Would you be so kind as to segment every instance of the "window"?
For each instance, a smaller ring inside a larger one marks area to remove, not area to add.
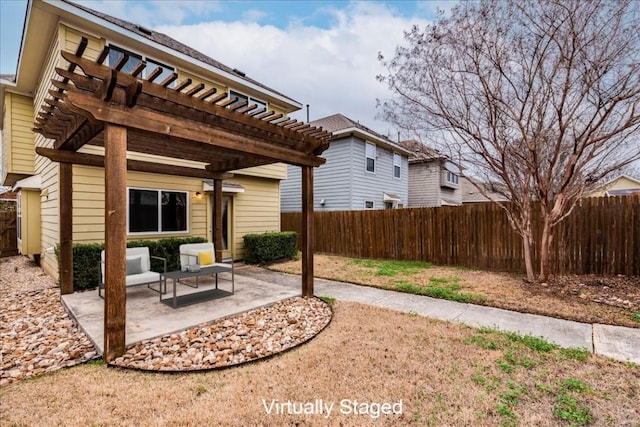
[[[374,202],[372,201],[365,201],[365,209],[374,209]]]
[[[253,104],[257,105],[257,109],[253,111],[266,110],[267,106],[266,102],[261,101],[240,93],[229,89],[229,98],[237,98],[238,100],[229,106],[232,107],[243,102],[247,102],[249,106]]]
[[[375,145],[370,143],[366,143],[366,171],[371,172],[375,172],[376,147]]]
[[[140,55],[128,51],[113,45],[109,45],[108,65],[114,66],[118,63],[125,53],[129,54],[129,58],[121,71],[130,73],[141,60],[146,60],[147,64],[146,68],[142,71],[142,77],[146,77],[156,69],[160,67],[162,71],[160,75],[155,78],[154,82],[161,83],[166,78],[174,72],[174,69],[155,60],[148,58],[144,58]],[[168,87],[175,87],[175,82],[172,82]]]
[[[458,175],[450,171],[447,171],[446,174],[446,179],[448,183],[455,184],[457,185],[459,183],[459,179]]]
[[[385,209],[393,209],[394,205],[393,202],[385,202]]]
[[[128,203],[129,207],[128,218],[128,233],[159,233],[182,232],[188,231],[187,217],[188,219],[187,192],[158,190],[138,189],[129,188],[128,193]]]
[[[394,153],[393,156],[393,174],[394,178],[396,178],[400,179],[401,177],[401,158],[400,154]]]

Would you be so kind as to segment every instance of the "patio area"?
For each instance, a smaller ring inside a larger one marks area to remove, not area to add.
[[[173,308],[161,302],[158,293],[146,287],[138,287],[127,289],[126,313],[126,343],[128,347],[135,343],[177,333],[200,324],[238,315],[253,309],[269,305],[301,295],[299,283],[275,283],[242,273],[247,270],[251,270],[256,268],[242,265],[236,267],[235,282],[235,292],[231,295],[178,308]],[[60,296],[63,303],[100,352],[104,352],[104,300],[98,296],[96,289]],[[198,289],[182,284],[177,285],[178,295],[207,291],[215,288],[215,279],[211,277],[200,277]],[[230,278],[230,273],[221,273],[219,277],[219,289],[231,292],[231,281],[222,279]],[[162,295],[163,299],[170,298],[172,291],[172,283],[168,282],[166,295]]]

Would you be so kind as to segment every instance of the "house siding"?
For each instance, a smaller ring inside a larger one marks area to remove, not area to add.
[[[281,212],[299,212],[302,210],[301,191],[302,186],[301,177],[301,167],[293,165],[287,165],[287,178],[281,182]],[[315,181],[314,183],[314,194],[315,192]]]
[[[365,201],[374,201],[374,208],[379,209],[384,208],[384,193],[391,193],[401,197],[400,203],[406,206],[408,201],[408,161],[406,157],[402,156],[400,180],[393,177],[393,152],[380,146],[376,146],[376,161],[374,174],[366,171],[365,152],[365,141],[354,136],[332,141],[329,148],[321,155],[327,160],[325,164],[314,170],[314,211],[363,210]],[[301,175],[300,168],[295,166],[289,166],[287,178],[282,184],[282,200],[281,207],[283,212],[292,212],[301,211]],[[324,206],[319,203],[322,199],[326,200]]]
[[[33,133],[31,129],[33,126],[33,100],[31,97],[14,94],[7,94],[6,100],[7,104],[7,112],[10,118],[9,130],[6,135],[5,143],[8,143],[10,156],[6,157],[9,162],[9,166],[7,172],[32,175],[34,171],[33,162],[35,155],[33,149]]]
[[[416,162],[409,165],[409,207],[432,207],[441,206],[440,181],[440,168],[436,162],[420,163]]]
[[[34,158],[35,156],[33,148],[34,140],[34,135],[31,129],[33,126],[33,101],[31,97],[6,92],[5,98],[5,122],[3,132],[3,159],[4,163],[3,172],[5,174],[13,173],[18,174],[26,174],[30,175],[34,173]]]
[[[263,233],[269,231],[280,231],[280,181],[272,179],[242,176],[236,175],[232,181],[245,187],[245,192],[237,194],[233,199],[233,223],[235,251],[234,258],[239,259],[244,259],[244,253],[243,235],[253,233]]]
[[[374,201],[374,209],[384,209],[384,193],[391,193],[400,197],[402,204],[407,205],[408,197],[408,188],[407,159],[403,156],[401,168],[401,179],[393,178],[393,152],[381,146],[376,145],[376,153],[375,172],[367,172],[365,166],[365,141],[356,137],[351,137],[352,155],[352,170],[351,177],[352,181],[351,200],[351,205],[350,209],[355,210],[364,209],[364,201]]]

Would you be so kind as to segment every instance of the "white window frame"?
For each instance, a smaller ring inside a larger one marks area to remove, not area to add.
[[[372,143],[368,142],[365,142],[365,171],[369,173],[374,173],[375,175],[376,167],[376,145]],[[368,168],[368,162],[369,158],[373,160],[373,169],[371,172]],[[372,147],[371,152],[372,150],[372,153],[368,152],[370,147]]]
[[[190,230],[190,195],[189,191],[181,190],[138,187],[127,187],[126,196],[126,223],[127,235],[166,235],[189,234]],[[158,209],[157,213],[158,225],[158,231],[153,231],[131,232],[130,229],[130,190],[151,191],[157,192],[158,202]],[[186,229],[178,231],[161,231],[162,225],[162,201],[161,197],[163,192],[180,193],[185,194],[186,206]]]
[[[446,180],[447,182],[455,185],[459,185],[459,176],[453,172],[452,172],[448,170],[446,172]]]
[[[401,170],[402,160],[401,155],[397,153],[393,153],[393,165],[392,169],[393,177],[396,179],[401,179]],[[396,169],[397,167],[398,174],[396,177]]]
[[[147,65],[152,64],[151,68],[148,66],[142,71],[141,76],[145,78],[154,70],[159,66],[171,71],[171,73],[176,73],[175,68],[153,58],[150,58],[146,56],[141,54],[122,47],[119,44],[109,43],[109,47],[110,51],[115,50],[129,54],[134,56],[147,63]],[[176,86],[176,82],[175,80],[167,87],[172,88]],[[107,65],[112,67],[117,64],[109,64],[109,55],[107,55]],[[162,81],[160,77],[153,82],[159,83]]]
[[[367,210],[371,210],[375,209],[375,201],[369,200],[365,200],[364,203],[364,209]],[[369,203],[371,203],[371,207],[367,207],[368,202]]]
[[[231,99],[235,97],[238,98],[238,102],[247,101],[248,105],[255,104],[257,105],[256,111],[263,109],[266,111],[268,110],[268,103],[264,101],[251,97],[238,91],[232,89],[228,89],[228,99]],[[235,104],[231,104],[232,107]]]

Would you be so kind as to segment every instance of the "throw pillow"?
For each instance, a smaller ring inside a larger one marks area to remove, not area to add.
[[[128,275],[139,274],[143,272],[142,269],[142,259],[139,255],[138,257],[127,257],[126,260],[127,265],[126,270],[126,275]]]
[[[200,265],[210,265],[214,263],[213,260],[213,255],[212,251],[201,251],[203,252],[199,252],[198,256]]]

